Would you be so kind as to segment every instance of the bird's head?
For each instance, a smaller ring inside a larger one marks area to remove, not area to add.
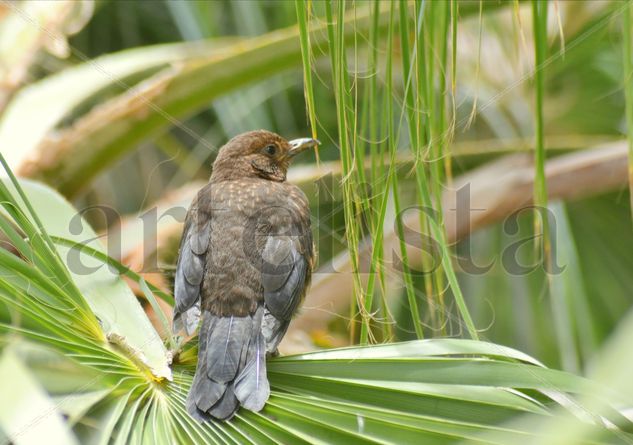
[[[264,130],[258,130],[244,133],[234,137],[221,148],[213,166],[211,179],[217,182],[252,177],[257,177],[279,182],[285,181],[288,167],[293,157],[309,148],[315,147],[320,143],[315,139],[305,138],[288,141],[277,134]]]

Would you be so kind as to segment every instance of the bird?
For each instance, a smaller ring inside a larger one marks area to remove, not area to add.
[[[175,305],[173,319],[173,331],[192,335],[198,327],[198,362],[186,404],[189,414],[199,422],[231,420],[240,406],[251,411],[261,411],[269,397],[270,389],[266,371],[266,357],[279,354],[277,348],[301,302],[309,285],[315,260],[308,199],[298,187],[286,181],[286,174],[291,161],[296,155],[319,144],[317,139],[303,138],[289,141],[271,131],[257,130],[235,136],[220,149],[214,162],[209,182],[197,193],[186,214],[177,263],[174,286]]]

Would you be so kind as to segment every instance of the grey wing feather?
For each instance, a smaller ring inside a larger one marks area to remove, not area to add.
[[[210,234],[210,217],[205,214],[200,214],[194,203],[186,219],[182,237],[179,257],[176,270],[174,293],[175,297],[174,320],[174,330],[178,332],[184,329],[188,336],[194,333],[200,319],[200,288],[203,279]]]
[[[266,350],[268,354],[276,353],[277,348],[288,328],[291,319],[301,301],[310,278],[312,254],[312,241],[311,234],[308,227],[306,236],[301,237],[291,236],[269,236],[262,255],[264,261],[263,265],[262,282],[264,289],[265,312],[262,324],[262,329],[266,342]]]
[[[278,346],[286,332],[290,323],[290,320],[281,320],[272,315],[268,309],[265,309],[263,322],[262,325],[262,332],[266,341],[266,353],[273,356],[277,351]]]
[[[270,313],[281,320],[289,320],[298,306],[305,288],[309,264],[307,258],[299,251],[298,242],[295,238],[286,236],[281,237],[269,236],[263,254],[264,262],[262,278],[264,293],[265,304]]]
[[[181,313],[174,312],[173,328],[174,332],[179,332],[184,330],[187,335],[192,335],[195,331],[198,326],[201,316],[201,304],[199,299],[193,306]]]

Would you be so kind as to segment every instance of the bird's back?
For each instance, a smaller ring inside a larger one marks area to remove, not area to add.
[[[209,193],[211,198],[207,201],[212,210],[209,253],[207,257],[206,272],[202,288],[202,306],[213,314],[221,316],[232,315],[242,316],[254,313],[258,305],[263,303],[264,291],[262,282],[263,252],[268,237],[292,237],[300,244],[306,255],[311,261],[313,256],[308,203],[302,191],[295,186],[287,183],[275,183],[270,181],[249,179],[210,184],[201,190],[201,194]]]
[[[210,416],[222,419],[231,417],[240,404],[251,410],[260,410],[268,397],[269,391],[265,368],[266,353],[274,352],[302,298],[309,283],[313,260],[313,252],[308,203],[302,191],[293,185],[252,178],[232,181],[211,182],[200,191],[188,213],[176,280],[178,289],[178,272],[183,276],[184,287],[200,278],[198,299],[203,319],[200,334],[198,367],[188,402],[189,412],[204,421]],[[194,260],[199,260],[188,273],[186,250],[192,246]],[[205,254],[201,256],[196,236],[208,238]],[[177,314],[189,312],[191,307],[176,307]]]

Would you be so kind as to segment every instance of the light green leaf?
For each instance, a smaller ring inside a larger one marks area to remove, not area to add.
[[[75,393],[59,396],[53,398],[54,402],[58,406],[60,411],[67,415],[69,424],[72,425],[82,418],[90,408],[99,402],[111,392],[110,388],[101,390],[79,393]]]
[[[93,409],[90,410],[86,419],[86,425],[79,430],[79,436],[83,444],[92,445],[105,445],[109,443],[113,435],[114,430],[124,413],[130,400],[131,392],[118,393],[118,397],[104,400]]]
[[[87,255],[83,255],[76,249],[58,245],[57,250],[67,266],[72,278],[81,291],[93,311],[98,318],[106,335],[116,334],[124,339],[125,343],[142,354],[141,361],[145,361],[156,376],[170,378],[171,372],[168,365],[167,352],[160,338],[152,326],[135,296],[116,271],[112,271],[100,261]],[[21,185],[35,210],[46,218],[41,218],[49,235],[70,239],[87,245],[97,250],[104,251],[97,235],[77,212],[77,210],[58,193],[46,186],[29,180],[22,180]],[[8,189],[14,190],[7,180]]]
[[[29,370],[9,349],[5,349],[0,361],[0,394],[2,394],[2,403],[0,407],[0,425],[12,443],[17,445],[46,444],[72,445],[78,443],[63,420],[59,408],[38,383]]]
[[[307,353],[299,356],[281,357],[277,361],[290,360],[298,360],[367,359],[421,357],[461,355],[471,354],[510,359],[522,361],[539,366],[543,366],[540,362],[526,354],[511,348],[488,342],[460,339],[445,339],[440,338],[429,340],[421,340],[392,344],[374,345],[370,347],[353,347]]]
[[[87,392],[91,393],[98,392],[102,389],[100,375],[95,371],[80,365],[71,359],[48,347],[43,347],[33,341],[20,341],[12,340],[11,346],[12,350],[24,365],[28,367],[40,384],[55,398],[69,394]]]

